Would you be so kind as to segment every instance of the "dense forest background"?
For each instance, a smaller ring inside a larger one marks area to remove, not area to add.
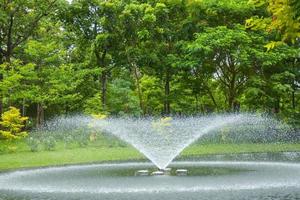
[[[217,112],[256,112],[274,115],[292,124],[300,124],[300,25],[299,21],[300,3],[296,0],[271,1],[263,0],[250,1],[246,0],[92,0],[75,0],[71,2],[62,0],[0,0],[0,112],[2,113],[12,106],[19,108],[23,116],[29,116],[28,126],[41,126],[45,120],[59,115],[80,113],[93,114],[144,116],[151,115],[195,115]]]

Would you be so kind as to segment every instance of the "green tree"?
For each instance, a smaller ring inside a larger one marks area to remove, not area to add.
[[[152,50],[155,57],[154,63],[150,66],[153,68],[152,73],[156,76],[160,78],[163,83],[164,92],[163,105],[164,105],[162,113],[168,116],[171,112],[171,104],[173,100],[171,92],[171,84],[173,77],[181,68],[177,65],[177,57],[179,57],[179,50],[178,43],[188,38],[188,34],[192,34],[193,33],[186,32],[184,19],[188,16],[187,11],[187,6],[186,2],[182,1],[162,1],[155,4],[154,11],[156,19],[156,27],[154,30],[153,38],[154,46]]]
[[[114,115],[133,115],[138,116],[142,113],[141,112],[139,105],[139,101],[137,96],[133,89],[133,86],[131,82],[125,79],[116,79],[112,81],[112,82],[109,86],[110,91],[108,101],[109,103],[110,113]]]
[[[260,60],[260,64],[257,67],[256,74],[251,77],[249,81],[242,100],[247,109],[254,110],[258,110],[262,112],[272,112],[280,115],[284,118],[294,116],[299,112],[298,105],[299,98],[298,93],[299,89],[298,87],[299,73],[295,68],[300,50],[283,44],[281,47],[276,47],[271,51],[265,52]]]
[[[72,48],[78,51],[82,54],[81,58],[87,63],[83,64],[94,68],[95,75],[100,83],[101,99],[103,110],[108,109],[106,108],[107,102],[107,87],[109,74],[112,68],[115,67],[112,56],[118,47],[119,42],[117,22],[119,9],[121,2],[119,1],[99,1],[93,0],[87,1],[80,0],[76,1],[73,1],[68,10],[64,20],[66,29],[74,34],[68,34],[76,41],[72,44]]]
[[[35,36],[34,39],[29,40],[24,46],[24,55],[23,59],[30,63],[34,63],[36,76],[36,79],[29,83],[34,85],[31,90],[33,94],[29,100],[36,105],[36,123],[39,128],[44,122],[44,113],[46,108],[55,105],[60,105],[64,109],[68,109],[68,105],[72,103],[79,95],[73,92],[76,87],[76,76],[74,76],[74,70],[71,64],[64,64],[67,57],[67,53],[63,45],[60,41],[63,36],[60,27],[61,27],[60,23],[56,23],[49,20],[45,20]],[[57,114],[61,112],[56,110]]]
[[[252,65],[258,53],[262,53],[264,49],[258,49],[256,45],[262,39],[254,34],[249,33],[239,26],[237,26],[232,29],[222,26],[214,28],[207,28],[205,32],[197,34],[195,41],[190,43],[187,47],[188,51],[197,59],[201,60],[203,66],[213,67],[212,73],[213,77],[217,79],[222,86],[226,97],[227,107],[228,111],[234,111],[235,109],[239,109],[239,105],[238,98],[245,88],[245,86],[250,76],[254,71]]]
[[[1,7],[0,8],[0,64],[3,64],[5,62],[10,63],[12,57],[16,52],[16,50],[28,40],[36,31],[39,26],[40,21],[48,15],[54,12],[57,8],[59,0],[40,0],[36,1],[30,0],[15,1],[11,0],[1,0],[0,3]],[[3,106],[2,103],[3,94],[0,94],[0,113],[2,113]],[[0,74],[0,82],[3,78],[3,74]]]
[[[33,85],[31,83],[38,78],[35,69],[35,65],[32,63],[25,64],[20,60],[14,60],[9,63],[5,63],[0,66],[0,72],[4,78],[0,82],[1,93],[4,97],[3,99],[4,105],[17,105],[22,107],[22,115],[25,116],[26,114],[26,108],[28,104],[33,99],[35,94]]]
[[[147,3],[143,3],[133,2],[134,3],[126,4],[119,17],[120,19],[120,25],[121,35],[119,35],[123,38],[122,45],[122,57],[119,58],[119,60],[126,60],[125,63],[121,61],[120,64],[124,64],[128,66],[128,68],[131,73],[134,80],[139,100],[140,109],[142,110],[145,115],[146,112],[145,107],[145,103],[143,97],[143,92],[141,88],[141,79],[143,75],[143,67],[147,66],[147,61],[148,53],[147,48],[151,48],[151,45],[153,37],[153,30],[155,27],[156,18],[154,13],[154,9],[151,5]]]

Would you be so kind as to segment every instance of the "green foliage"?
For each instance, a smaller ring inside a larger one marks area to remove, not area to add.
[[[132,91],[131,86],[132,88],[132,83],[126,80],[122,79],[115,79],[109,87],[111,92],[110,91],[109,101],[110,113],[112,114],[125,115],[131,114],[132,115],[140,115],[141,111],[138,105],[138,99],[134,91]]]
[[[33,63],[23,64],[21,60],[14,60],[13,62],[0,65],[0,73],[2,74],[3,78],[0,82],[0,88],[1,94],[5,97],[4,100],[9,101],[20,101],[24,99],[29,99],[29,100],[34,98],[34,88],[30,85],[26,83],[33,81],[37,79],[37,75],[35,71],[35,66]]]
[[[295,43],[300,36],[300,18],[299,11],[300,5],[299,1],[295,0],[250,0],[250,3],[257,7],[261,7],[262,6],[267,7],[267,11],[269,12],[271,16],[255,16],[251,18],[246,21],[246,26],[253,29],[257,30],[261,29],[265,30],[269,32],[277,32],[282,41]],[[270,49],[275,47],[273,46],[283,44],[280,42],[270,42],[266,47]]]
[[[19,110],[18,109],[14,107],[10,107],[8,111],[4,112],[1,117],[1,119],[0,126],[1,124],[0,137],[3,139],[9,139],[7,140],[19,139],[27,136],[27,132],[22,130],[24,126],[25,122],[28,118],[26,117],[22,117]]]
[[[104,112],[103,109],[102,103],[101,100],[101,95],[100,93],[96,93],[94,96],[86,100],[85,104],[84,105],[84,112],[87,114],[100,114]]]
[[[232,29],[223,26],[219,26],[214,28],[207,28],[205,32],[197,34],[195,41],[191,42],[186,48],[195,58],[193,59],[201,59],[202,65],[213,67],[212,75],[215,75],[220,83],[227,98],[228,110],[233,110],[237,98],[243,90],[250,74],[252,71],[251,62],[256,56],[253,52],[258,53],[253,50],[260,51],[262,49],[254,49],[253,44],[256,40],[255,36],[248,33],[238,25]]]
[[[238,111],[264,112],[271,113],[295,125],[299,123],[300,102],[299,85],[300,76],[299,71],[299,10],[300,5],[297,0],[256,0],[248,2],[248,0],[180,0],[146,1],[126,0],[89,1],[38,1],[29,0],[23,1],[0,1],[2,6],[0,10],[0,108],[5,110],[11,105],[21,108],[22,114],[30,117],[31,126],[41,126],[44,121],[57,115],[79,113],[121,115],[179,115],[202,114],[211,112]],[[79,145],[76,138],[66,136],[66,146]]]
[[[162,108],[161,102],[161,98],[163,95],[163,94],[159,79],[155,77],[146,75],[144,75],[141,79],[141,88],[143,92],[143,98],[145,102],[145,110],[146,114],[158,114],[161,112]]]

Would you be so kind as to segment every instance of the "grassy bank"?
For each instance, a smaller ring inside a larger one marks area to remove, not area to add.
[[[242,153],[247,153],[272,152],[276,153],[277,152],[300,151],[300,143],[296,144],[287,143],[275,144],[271,144],[273,143],[269,144],[217,144],[197,145],[193,145],[185,149],[182,154],[183,156],[187,156],[208,155],[219,154]]]
[[[71,164],[96,162],[113,161],[122,161],[129,160],[146,159],[138,151],[130,147],[101,147],[90,146],[83,148],[74,148],[70,149],[60,148],[54,151],[48,151],[30,152],[25,149],[12,153],[0,154],[0,170],[5,170],[30,167],[36,167]],[[184,150],[181,155],[185,157],[192,156],[198,156],[212,154],[243,153],[266,152],[300,151],[300,144],[207,144],[205,145],[193,145]]]

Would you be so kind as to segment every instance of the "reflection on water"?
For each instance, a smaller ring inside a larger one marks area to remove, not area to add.
[[[229,167],[210,167],[200,166],[198,167],[186,167],[184,168],[188,170],[187,176],[213,176],[222,175],[245,172],[251,170],[237,168]],[[141,169],[136,167],[122,168],[114,168],[106,170],[100,171],[98,170],[100,169],[95,169],[84,172],[80,174],[80,176],[91,177],[99,176],[108,177],[130,177],[135,176],[136,172]],[[176,176],[176,172],[177,168],[172,168],[168,176]],[[158,170],[154,167],[150,167],[146,169],[149,171],[149,175],[150,173]],[[73,175],[76,176],[78,175]]]

